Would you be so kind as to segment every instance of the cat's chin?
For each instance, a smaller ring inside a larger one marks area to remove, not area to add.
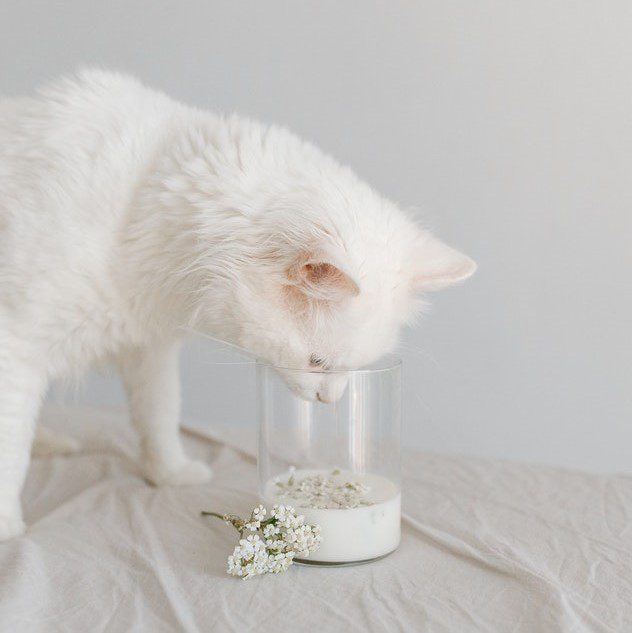
[[[332,397],[325,394],[322,394],[318,391],[307,391],[293,388],[292,391],[297,395],[303,400],[310,402],[319,402],[325,404],[331,404],[335,402],[340,399],[340,396],[336,397]]]
[[[278,370],[278,372],[292,392],[303,400],[311,402],[318,402],[328,404],[336,402],[340,399],[346,390],[348,382],[348,378],[346,374],[332,374],[313,372],[312,373],[306,372],[297,377],[296,372],[282,370]]]
[[[283,376],[285,383],[294,395],[305,401],[312,402],[317,402],[319,394],[317,390],[310,386],[301,385],[294,380],[288,379],[284,376]]]

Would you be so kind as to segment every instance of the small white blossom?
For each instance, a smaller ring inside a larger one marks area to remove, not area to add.
[[[263,505],[259,505],[253,509],[250,519],[244,525],[245,529],[254,532],[258,531],[261,527],[261,522],[265,520],[266,510]]]
[[[281,529],[277,526],[273,524],[269,524],[264,527],[263,532],[264,537],[269,538],[279,533]]]
[[[269,538],[266,542],[266,548],[270,550],[280,550],[284,549],[286,544],[286,540],[282,539],[273,540]]]
[[[280,553],[269,557],[268,562],[268,573],[279,573],[285,571],[293,562],[293,551],[288,553]]]
[[[263,505],[259,505],[253,510],[252,514],[253,518],[257,521],[259,521],[263,520],[267,512],[264,506]]]

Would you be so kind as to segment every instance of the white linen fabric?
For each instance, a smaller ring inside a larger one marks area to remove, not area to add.
[[[221,521],[199,517],[202,509],[246,513],[257,501],[253,438],[216,428],[209,432],[215,439],[188,435],[189,454],[208,460],[216,474],[210,484],[188,488],[153,489],[143,481],[133,459],[137,444],[124,416],[87,410],[48,408],[44,423],[82,439],[85,449],[78,455],[33,460],[24,495],[28,532],[21,538],[0,544],[0,629],[2,633],[133,631],[345,631],[554,632],[632,631],[632,479],[627,476],[600,476],[531,465],[408,453],[404,457],[403,538],[399,551],[371,565],[334,569],[293,566],[287,573],[244,581],[225,575],[225,562],[237,535]]]

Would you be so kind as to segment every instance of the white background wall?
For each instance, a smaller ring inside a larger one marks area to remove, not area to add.
[[[631,354],[632,189],[629,182],[632,154],[632,4],[624,1],[532,0],[528,2],[445,0],[212,1],[118,0],[57,2],[4,0],[0,15],[0,87],[5,95],[29,92],[39,83],[81,65],[97,64],[129,71],[178,98],[207,108],[237,112],[287,125],[346,162],[382,192],[405,205],[421,207],[437,233],[478,260],[480,271],[467,285],[436,296],[434,310],[405,340],[405,422],[408,441],[429,450],[541,461],[587,469],[619,470],[632,469]],[[235,366],[214,367],[211,347],[198,341],[187,348],[183,362],[187,416],[251,425],[254,397],[250,372]],[[104,405],[121,397],[113,380],[92,377],[80,399]]]

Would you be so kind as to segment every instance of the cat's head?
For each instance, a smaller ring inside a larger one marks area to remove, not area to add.
[[[470,258],[451,248],[417,225],[391,202],[382,198],[347,171],[332,182],[332,177],[285,191],[268,202],[268,208],[254,220],[246,265],[240,274],[235,294],[239,330],[236,342],[254,355],[279,367],[305,369],[305,372],[279,370],[291,388],[306,399],[330,402],[337,400],[347,383],[340,374],[319,373],[318,370],[356,368],[369,364],[396,346],[401,327],[412,320],[422,305],[422,294],[462,281],[474,272],[476,265]]]

